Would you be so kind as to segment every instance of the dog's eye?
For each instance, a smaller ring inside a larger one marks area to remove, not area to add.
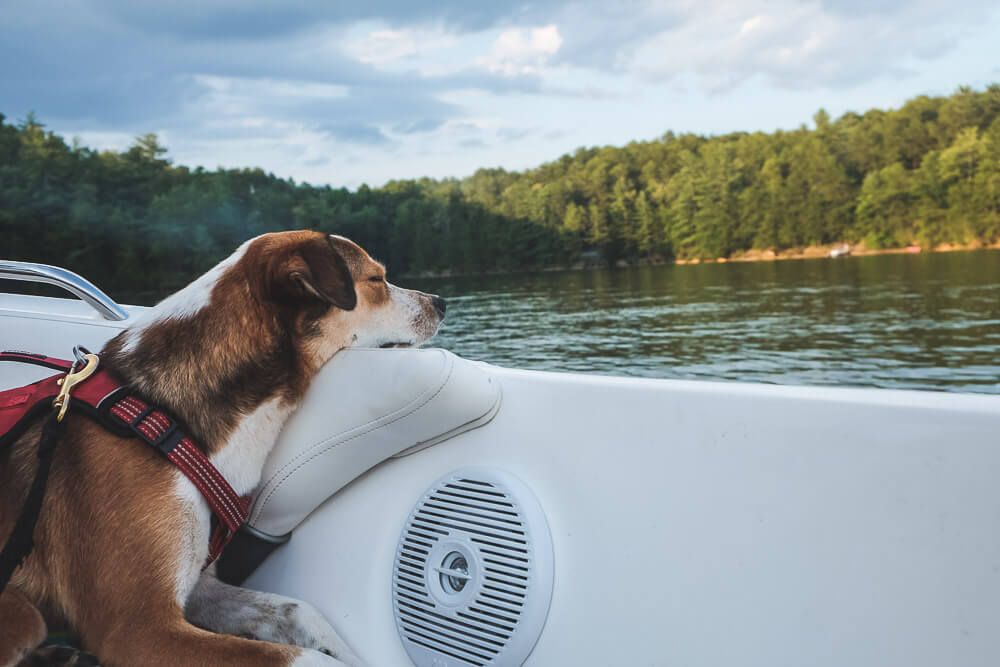
[[[373,276],[368,279],[369,282],[374,282],[379,283],[384,282],[385,278],[384,276]]]

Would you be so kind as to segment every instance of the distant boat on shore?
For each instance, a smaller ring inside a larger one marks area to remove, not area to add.
[[[831,249],[828,253],[828,258],[836,258],[849,257],[851,254],[851,250],[848,244],[844,243]]]

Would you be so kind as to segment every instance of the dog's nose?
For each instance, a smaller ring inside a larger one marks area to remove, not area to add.
[[[440,317],[444,318],[446,310],[446,301],[439,296],[435,295],[432,298],[432,304],[434,308]]]

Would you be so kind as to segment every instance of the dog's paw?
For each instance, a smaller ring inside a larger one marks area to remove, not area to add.
[[[30,654],[17,667],[100,667],[99,661],[95,656],[72,647],[59,645],[53,645],[38,648]]]
[[[270,640],[313,649],[323,654],[330,656],[351,667],[362,667],[363,663],[354,653],[322,615],[313,606],[303,602],[290,602],[280,606],[275,617]]]
[[[348,667],[349,664],[332,657],[326,653],[311,649],[302,649],[302,654],[291,663],[291,667]]]

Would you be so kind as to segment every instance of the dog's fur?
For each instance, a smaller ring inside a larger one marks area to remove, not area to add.
[[[33,651],[46,635],[45,619],[68,624],[104,666],[317,665],[361,664],[346,644],[312,607],[294,600],[232,587],[201,571],[207,555],[211,519],[208,505],[188,479],[151,449],[135,441],[118,438],[85,417],[71,413],[51,471],[49,487],[35,535],[35,548],[0,598],[0,665],[12,665]],[[238,493],[249,494],[259,482],[262,466],[284,422],[324,363],[340,350],[352,346],[416,345],[434,335],[444,315],[444,303],[437,297],[386,283],[385,268],[349,239],[304,231],[268,234],[249,241],[208,273],[145,313],[101,350],[101,362],[142,394],[177,416]],[[37,425],[0,456],[0,540],[9,534],[34,472]]]

